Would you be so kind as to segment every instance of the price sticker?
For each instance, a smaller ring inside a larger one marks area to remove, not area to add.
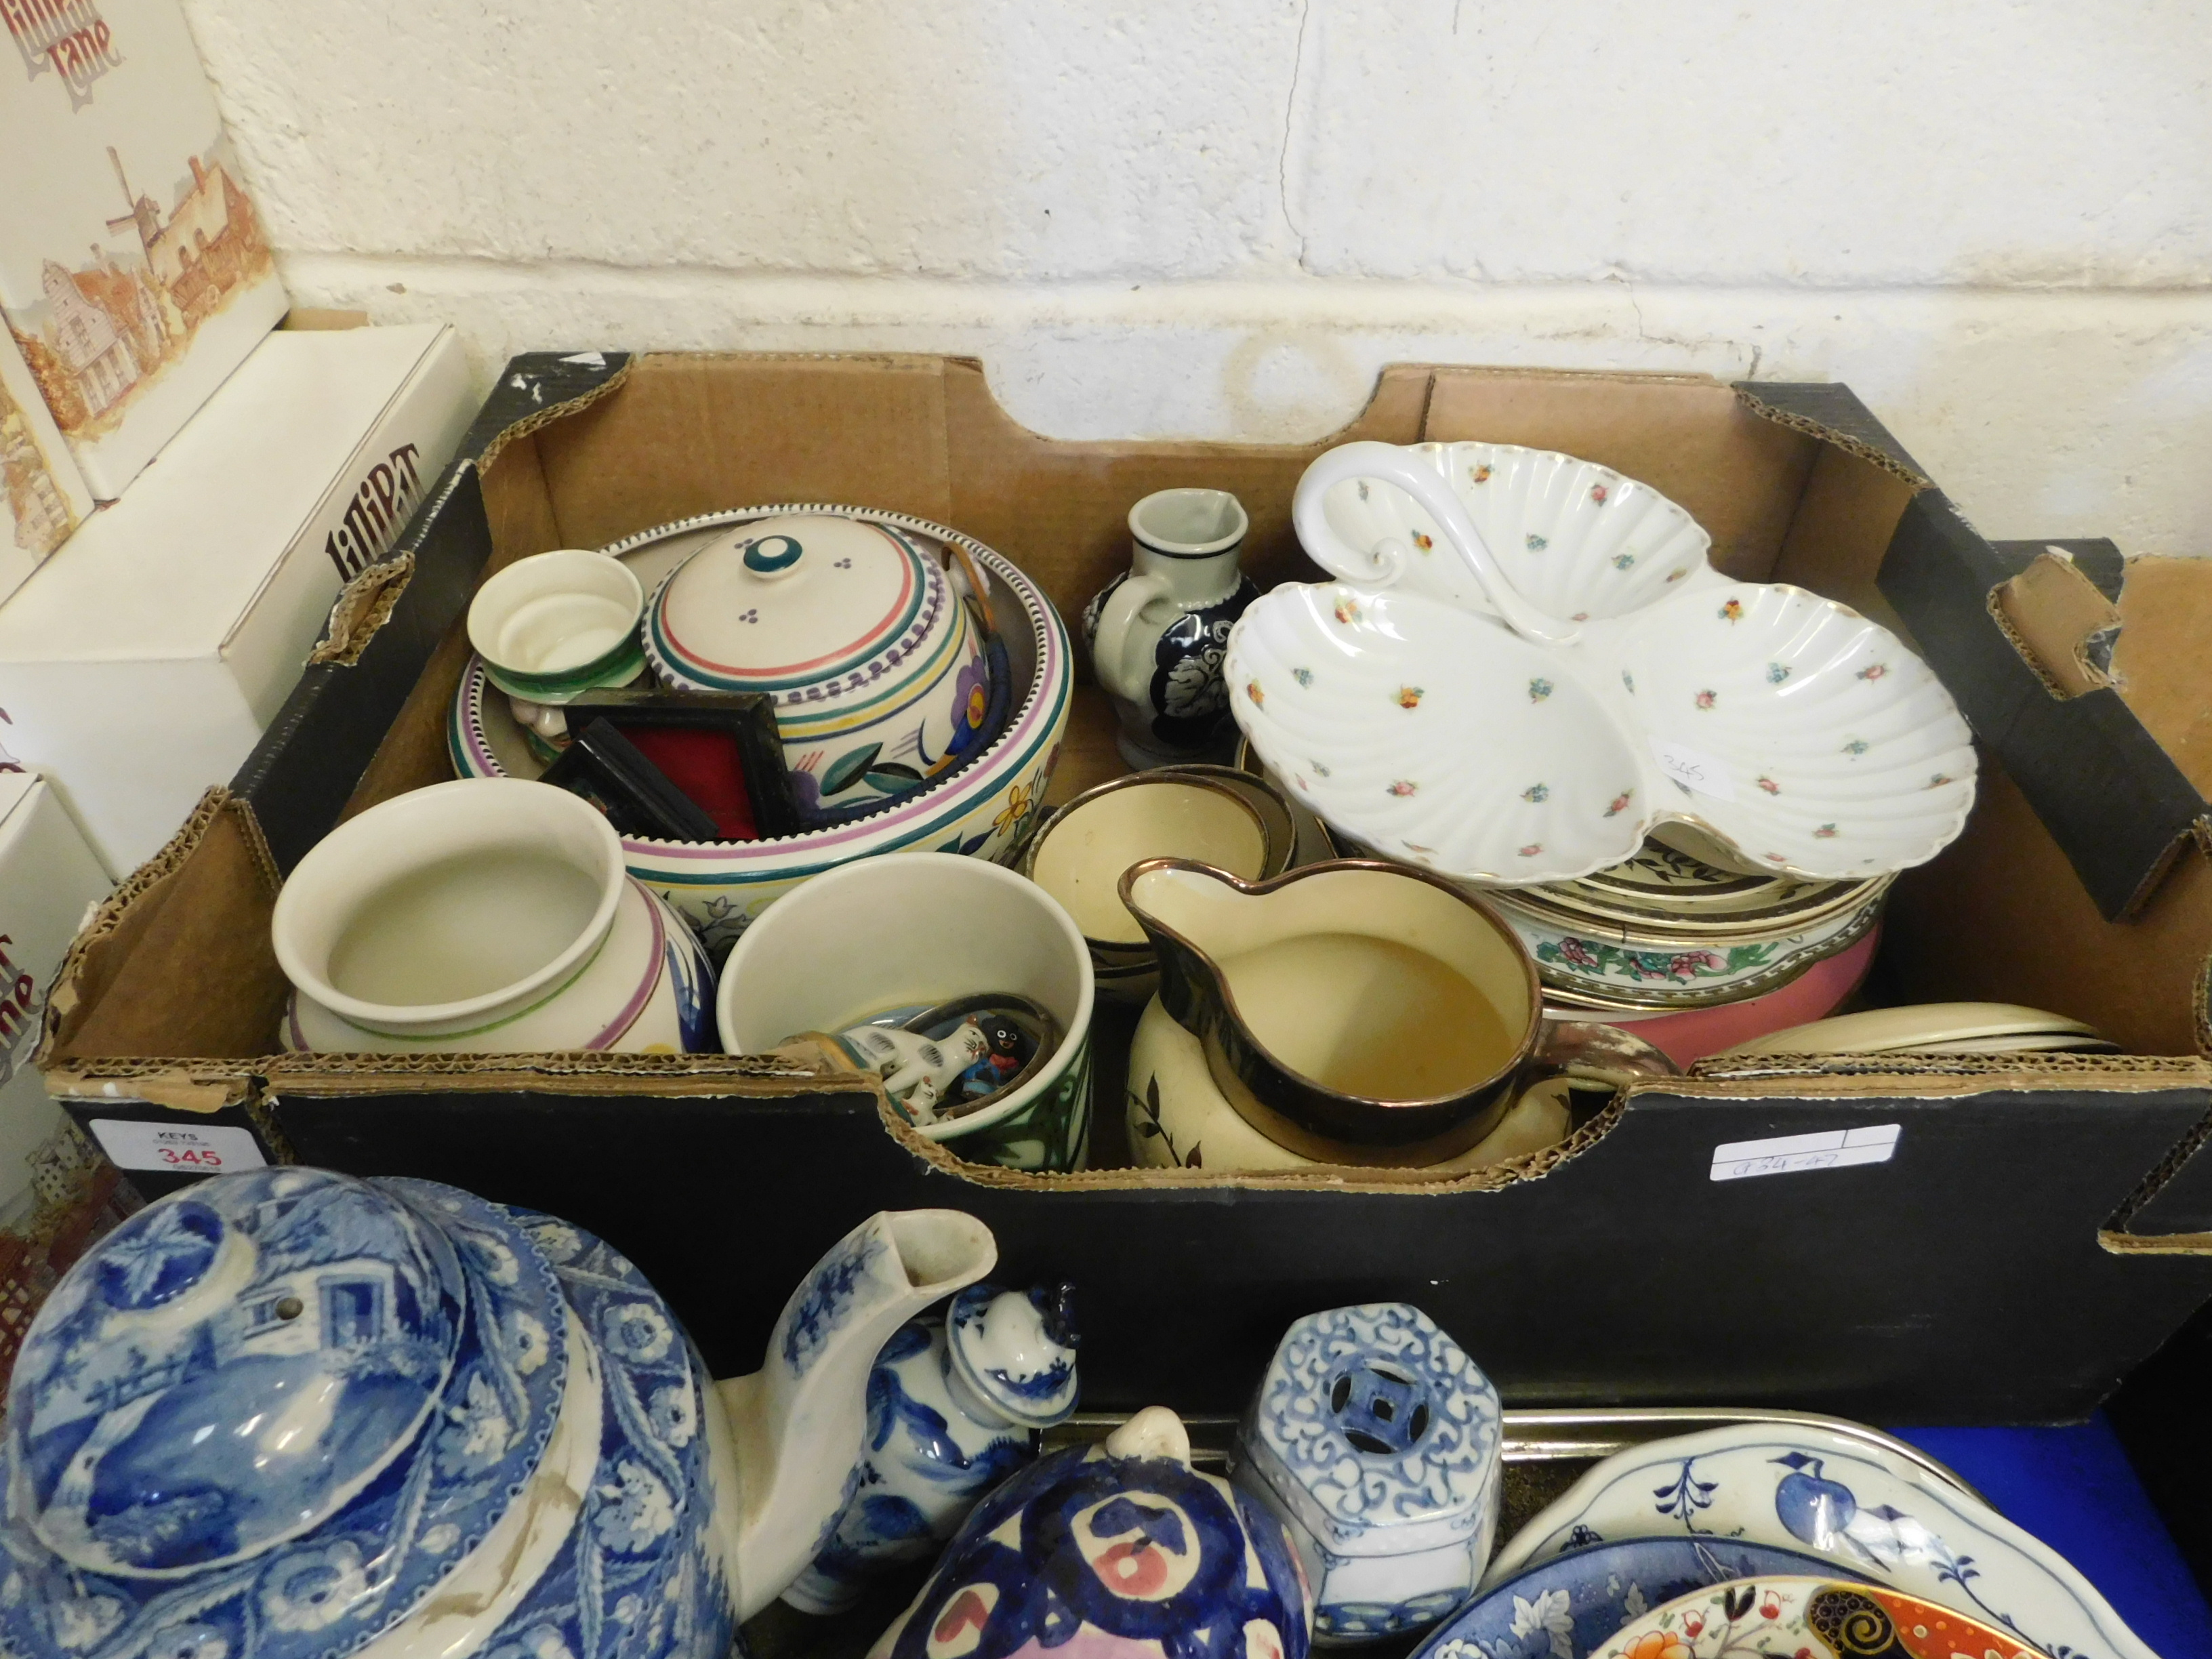
[[[1650,750],[1666,775],[1688,790],[1725,801],[1736,799],[1735,788],[1726,762],[1705,751],[1654,735],[1650,739]]]
[[[264,1167],[267,1162],[250,1132],[240,1127],[219,1126],[203,1127],[114,1120],[93,1120],[89,1127],[107,1157],[118,1169],[162,1171],[184,1175],[224,1173]]]
[[[1711,1156],[1710,1180],[1720,1182],[1886,1163],[1893,1158],[1901,1133],[1901,1125],[1892,1123],[1847,1130],[1820,1132],[1716,1146]]]

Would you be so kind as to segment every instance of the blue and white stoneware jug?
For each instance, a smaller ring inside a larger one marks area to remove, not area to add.
[[[987,1284],[969,1286],[955,1296],[946,1318],[929,1316],[902,1326],[878,1356],[869,1384],[867,1440],[854,1491],[816,1560],[784,1594],[785,1601],[808,1613],[830,1614],[854,1605],[870,1580],[896,1566],[933,1557],[981,1497],[1036,1457],[1043,1430],[1065,1419],[1075,1409],[1078,1385],[1072,1285],[1017,1291]]]
[[[1313,1603],[1299,1561],[1279,1522],[1249,1495],[1191,1467],[1188,1433],[1172,1411],[1153,1407],[1128,1419],[1103,1443],[1057,1450],[1009,1480],[977,1504],[918,1598],[872,1648],[869,1659],[1002,1659],[1037,1650],[1087,1659],[1306,1659]]]
[[[1321,1312],[1293,1322],[1280,1342],[1236,1441],[1231,1475],[1285,1520],[1316,1586],[1316,1643],[1346,1645],[1427,1627],[1470,1595],[1491,1555],[1500,1501],[1502,1411],[1494,1387],[1459,1346],[1423,1312],[1405,1304],[1376,1304]]]
[[[28,1659],[333,1659],[341,1655],[485,1655],[487,1659],[722,1659],[739,1620],[774,1599],[834,1512],[859,1439],[867,1364],[884,1336],[925,1303],[987,1270],[995,1250],[981,1223],[946,1211],[876,1216],[838,1245],[786,1306],[763,1373],[716,1386],[666,1305],[624,1258],[580,1228],[428,1182],[282,1168],[216,1178],[152,1204],[94,1248],[63,1279],[27,1332],[9,1392],[0,1541],[0,1650]]]

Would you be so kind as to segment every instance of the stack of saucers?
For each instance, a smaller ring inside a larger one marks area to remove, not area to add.
[[[1874,930],[1893,876],[1887,873],[1862,881],[1818,881],[1741,869],[1686,825],[1668,825],[1628,860],[1584,877],[1528,887],[1486,887],[1485,895],[1504,915],[1534,954],[1550,1001],[1556,1006],[1626,1012],[1711,1008],[1765,995],[1792,982],[1818,963],[1847,951]]]

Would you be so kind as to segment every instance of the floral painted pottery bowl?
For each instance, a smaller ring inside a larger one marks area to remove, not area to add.
[[[933,849],[1006,861],[1017,856],[1037,819],[1068,722],[1073,669],[1066,629],[1043,591],[1006,558],[955,531],[906,515],[811,505],[804,507],[758,507],[690,519],[640,532],[603,550],[629,565],[649,591],[693,552],[733,528],[790,512],[832,516],[893,528],[927,552],[933,546],[964,553],[981,585],[1009,661],[1008,719],[982,750],[936,780],[857,818],[776,839],[744,842],[690,842],[625,836],[623,851],[632,873],[672,903],[714,951],[720,951],[774,900],[813,874],[876,853]],[[481,662],[465,671],[451,712],[447,748],[461,776],[537,776],[544,769],[495,690],[488,696]]]
[[[494,574],[479,588],[466,615],[469,637],[495,685],[526,704],[517,719],[533,723],[544,712],[591,690],[629,684],[645,671],[637,629],[646,605],[643,588],[629,568],[586,550],[562,550],[525,557]],[[564,730],[554,715],[550,728],[538,726],[544,737]]]
[[[706,1374],[672,1315],[625,1261],[580,1231],[430,1183],[273,1168],[205,1182],[149,1206],[101,1242],[64,1279],[27,1334],[9,1393],[0,1638],[10,1653],[57,1659],[115,1650],[213,1659],[328,1659],[349,1652],[513,1651],[588,1659],[717,1659],[732,1637],[736,1609],[714,1533],[707,1478]]]
[[[1738,1656],[1771,1656],[1773,1659],[2051,1659],[2013,1633],[1943,1607],[1880,1587],[1839,1582],[1826,1577],[1758,1577],[1692,1592],[1631,1623],[1596,1651],[1595,1659],[1738,1659]]]
[[[782,1600],[805,1612],[826,1615],[852,1607],[871,1581],[902,1565],[928,1560],[953,1534],[977,1500],[1037,1457],[1042,1431],[1066,1419],[1077,1404],[1077,1338],[1071,1285],[1021,1291],[975,1284],[956,1295],[945,1316],[928,1316],[902,1327],[878,1355],[869,1384],[869,1424],[855,1489],[814,1562],[784,1594]]]
[[[1881,936],[1879,924],[1851,946],[1816,963],[1772,991],[1717,1006],[1661,1012],[1621,1009],[1547,988],[1547,1000],[1564,1018],[1603,1018],[1634,1033],[1685,1069],[1698,1059],[1721,1053],[1767,1032],[1826,1016],[1848,1000],[1863,981],[1874,960]]]
[[[1763,995],[1796,978],[1814,964],[1848,949],[1875,929],[1880,920],[1886,881],[1858,906],[1806,926],[1779,931],[1676,935],[1630,929],[1522,902],[1517,889],[1493,889],[1488,896],[1531,952],[1548,994],[1565,991],[1650,1009],[1710,1007]]]
[[[279,894],[270,921],[275,955],[295,989],[282,1037],[288,1048],[347,1051],[543,1052],[590,1049],[696,1051],[714,1046],[706,1012],[714,975],[702,949],[678,915],[626,873],[618,836],[594,807],[562,790],[517,780],[472,779],[436,785],[392,798],[342,823],[300,860]]]
[[[1396,864],[1350,860],[1305,866],[1258,886],[1186,860],[1148,860],[1123,873],[1120,892],[1159,953],[1161,1006],[1203,1045],[1209,1074],[1236,1111],[1260,1133],[1299,1155],[1322,1162],[1416,1166],[1437,1164],[1480,1142],[1540,1070],[1583,1070],[1611,1079],[1674,1073],[1662,1054],[1610,1027],[1545,1021],[1533,963],[1506,923],[1462,886]]]
[[[1330,573],[1359,586],[1399,586],[1468,610],[1497,616],[1497,608],[1466,563],[1454,556],[1449,531],[1430,507],[1391,477],[1390,463],[1425,471],[1450,495],[1510,587],[1541,612],[1577,621],[1626,615],[1678,589],[1719,580],[1708,563],[1710,537],[1686,510],[1649,486],[1601,465],[1559,453],[1497,443],[1343,446],[1322,459],[1358,449],[1328,472],[1311,472],[1296,498],[1297,532],[1307,551]]]
[[[1659,823],[1688,820],[1746,860],[1808,879],[1856,881],[1927,861],[1957,836],[1972,801],[1975,759],[1968,731],[1940,681],[1892,634],[1838,604],[1783,586],[1735,583],[1685,592],[1620,619],[1584,623],[1575,644],[1528,641],[1488,618],[1410,592],[1296,584],[1277,588],[1251,606],[1232,635],[1228,662],[1233,713],[1261,757],[1328,822],[1389,856],[1485,884],[1530,885],[1583,877],[1631,857]]]
[[[1311,1594],[1282,1526],[1265,1507],[1224,1480],[1192,1468],[1188,1433],[1172,1411],[1152,1407],[1130,1419],[1101,1443],[1056,1451],[1006,1482],[977,1505],[917,1598],[870,1650],[870,1659],[1002,1659],[1026,1651],[1064,1651],[1084,1659],[1304,1659],[1310,1641]]]
[[[724,965],[715,1009],[723,1044],[731,1054],[764,1053],[799,1033],[842,1031],[888,1012],[1003,993],[1012,988],[1050,1013],[1060,1030],[1060,1045],[1025,1082],[969,1113],[915,1124],[918,1132],[972,1161],[1042,1171],[1079,1169],[1086,1149],[1091,1111],[1091,1019],[1095,991],[1091,958],[1073,920],[1048,893],[1012,872],[982,860],[913,852],[873,857],[830,871],[797,888],[746,930]]]
[[[942,770],[979,738],[988,700],[981,640],[939,554],[890,522],[822,514],[785,514],[736,526],[691,554],[664,579],[647,608],[644,646],[661,678],[681,690],[768,693],[775,698],[778,725],[802,813],[902,794]]]
[[[1832,1565],[1801,1552],[1718,1538],[1634,1540],[1595,1545],[1529,1567],[1457,1610],[1415,1651],[1414,1659],[1589,1659],[1627,1626],[1658,1607],[1708,1588],[1754,1577],[1834,1575]]]
[[[1596,1542],[1640,1537],[1717,1538],[1802,1550],[1832,1561],[1844,1573],[2017,1632],[2024,1646],[2072,1659],[2157,1659],[2099,1594],[2064,1559],[1936,1472],[1940,1468],[1859,1437],[1808,1425],[1752,1423],[1635,1446],[1603,1460],[1505,1544],[1484,1577],[1487,1591],[1534,1565]]]
[[[1296,1321],[1284,1334],[1237,1435],[1231,1476],[1284,1521],[1316,1591],[1315,1639],[1341,1646],[1400,1635],[1431,1626],[1466,1598],[1489,1556],[1500,1509],[1502,1412],[1496,1389],[1458,1344],[1421,1310],[1405,1304],[1373,1304],[1314,1314]]]
[[[1143,1167],[1201,1169],[1218,1173],[1305,1170],[1324,1167],[1324,1161],[1303,1156],[1262,1135],[1240,1115],[1212,1079],[1202,1043],[1170,1017],[1156,995],[1146,1006],[1133,1038],[1127,1073],[1126,1131],[1133,1160]],[[1372,1180],[1398,1176],[1425,1181],[1446,1179],[1536,1152],[1565,1139],[1573,1127],[1569,1081],[1553,1077],[1527,1088],[1490,1133],[1468,1150],[1431,1164],[1401,1170],[1366,1169],[1363,1174]]]

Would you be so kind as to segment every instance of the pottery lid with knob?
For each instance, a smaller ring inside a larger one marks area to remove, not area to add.
[[[414,1181],[368,1182],[317,1170],[270,1168],[198,1185],[152,1204],[94,1246],[58,1285],[27,1333],[8,1393],[3,1547],[28,1594],[0,1597],[0,1649],[21,1655],[73,1654],[138,1620],[165,1628],[184,1597],[200,1607],[195,1628],[240,1594],[261,1609],[255,1659],[306,1659],[351,1648],[404,1618],[487,1535],[532,1480],[560,1413],[568,1366],[565,1304],[551,1270],[506,1212],[456,1190]]]
[[[920,671],[938,655],[933,647],[964,629],[964,615],[942,566],[915,541],[891,526],[829,514],[791,514],[743,524],[698,550],[667,575],[647,606],[643,639],[657,672],[684,689],[776,693],[780,702],[803,699],[808,689],[841,684],[885,690]]]
[[[981,1283],[967,1287],[954,1297],[947,1316],[947,1349],[952,1368],[961,1382],[1017,1424],[1040,1430],[1064,1420],[1074,1410],[1078,1388],[1076,1364],[1079,1339],[1073,1315],[1073,1286],[1036,1287],[1025,1292]]]

